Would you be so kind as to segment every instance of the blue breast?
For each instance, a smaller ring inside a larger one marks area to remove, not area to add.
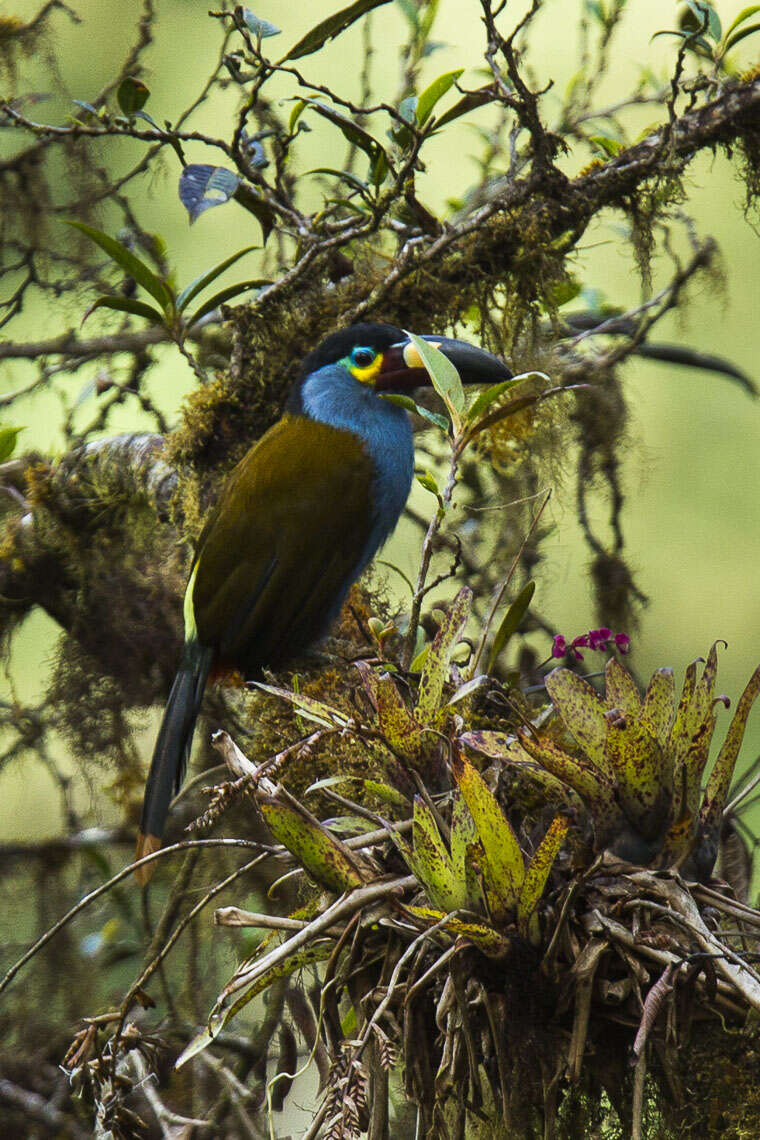
[[[413,434],[407,412],[379,397],[370,386],[360,383],[341,364],[333,364],[316,371],[306,378],[300,391],[300,402],[304,413],[314,419],[355,434],[362,442],[374,469],[372,513],[370,532],[354,577],[364,569],[394,529],[406,503],[411,488],[414,464]]]

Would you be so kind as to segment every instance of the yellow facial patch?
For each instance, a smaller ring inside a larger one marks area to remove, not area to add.
[[[350,357],[346,358],[346,363],[349,370],[354,377],[362,383],[369,384],[373,384],[382,366],[383,360],[383,353],[378,353],[372,363],[366,367],[362,368],[358,367],[351,361]]]

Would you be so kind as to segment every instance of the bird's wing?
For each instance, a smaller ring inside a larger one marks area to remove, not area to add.
[[[325,632],[352,581],[366,547],[372,515],[372,465],[357,436],[304,417],[285,417],[260,439],[232,473],[202,535],[195,566],[192,602],[198,637],[203,645],[214,647],[220,660],[250,672],[298,654]]]

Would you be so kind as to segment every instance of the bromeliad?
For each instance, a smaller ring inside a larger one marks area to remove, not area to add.
[[[172,795],[181,780],[206,684],[212,669],[235,669],[253,679],[263,667],[278,667],[324,637],[353,584],[394,528],[404,508],[413,478],[413,438],[407,411],[380,397],[382,393],[403,393],[431,382],[416,347],[398,327],[366,322],[331,335],[304,360],[280,420],[255,443],[230,476],[200,537],[185,596],[185,646],[156,742],[146,788],[136,858],[159,849]],[[429,336],[429,340],[456,366],[464,383],[493,384],[509,379],[511,374],[496,357],[458,340]],[[140,882],[148,880],[151,863],[136,872]]]

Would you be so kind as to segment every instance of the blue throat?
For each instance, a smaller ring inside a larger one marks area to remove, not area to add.
[[[370,533],[355,574],[360,573],[368,564],[393,530],[404,508],[411,488],[414,464],[413,434],[407,413],[401,408],[379,397],[370,386],[357,381],[342,364],[331,364],[307,376],[300,390],[300,402],[304,413],[313,419],[353,433],[361,440],[373,466],[374,472],[372,503],[373,511]]]

